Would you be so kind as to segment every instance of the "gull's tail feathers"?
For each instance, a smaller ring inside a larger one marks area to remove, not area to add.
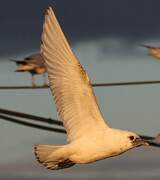
[[[160,132],[156,137],[154,141],[159,144],[160,144]]]
[[[39,162],[43,164],[47,169],[53,170],[57,170],[61,169],[68,168],[74,165],[76,163],[74,163],[67,158],[65,149],[63,145],[36,145],[35,148],[35,155],[38,161]]]
[[[141,43],[141,47],[144,47],[149,49],[154,48],[156,48],[148,45],[142,44]]]
[[[11,61],[17,64],[17,65],[21,64],[25,65],[23,64],[26,64],[26,62],[22,60],[10,59],[9,60]]]

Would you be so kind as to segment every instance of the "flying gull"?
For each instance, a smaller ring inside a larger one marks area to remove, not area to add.
[[[13,61],[17,64],[17,68],[16,72],[29,72],[31,74],[32,82],[32,86],[36,86],[34,75],[38,74],[42,74],[44,79],[44,85],[47,85],[45,74],[46,73],[46,69],[44,63],[43,56],[42,58],[41,54],[34,54],[24,58],[24,60],[16,60],[10,59]]]
[[[140,45],[148,49],[149,53],[149,55],[159,60],[160,60],[160,47],[155,47],[147,45]]]
[[[51,91],[55,101],[57,110],[60,117],[67,132],[68,144],[60,145],[35,145],[35,155],[38,161],[51,170],[56,170],[70,167],[76,164],[83,164],[90,163],[107,158],[119,155],[130,149],[143,145],[148,145],[147,141],[135,133],[125,130],[115,129],[111,128],[103,117],[97,102],[89,77],[69,45],[64,35],[53,11],[51,7],[49,7],[46,12],[45,17],[45,21],[43,27],[41,50],[41,52],[45,61],[50,83]]]

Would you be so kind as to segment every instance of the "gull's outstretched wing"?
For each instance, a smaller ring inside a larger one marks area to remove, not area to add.
[[[96,98],[90,84],[89,78],[87,74],[72,51],[65,37],[57,20],[51,7],[47,9],[45,17],[45,22],[43,28],[42,41],[41,48],[41,52],[45,61],[47,69],[49,76],[50,85],[52,93],[55,99],[57,110],[64,125],[66,129],[69,141],[72,141],[77,138],[85,135],[93,130],[98,127],[106,127],[106,123],[104,121],[96,101]]]

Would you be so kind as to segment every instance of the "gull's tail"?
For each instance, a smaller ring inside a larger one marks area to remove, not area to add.
[[[29,68],[26,62],[21,60],[12,59],[8,59],[11,61],[15,63],[16,63],[17,67],[18,68],[14,71],[17,72],[22,72],[32,69],[30,68]]]
[[[154,48],[156,48],[148,45],[142,44],[139,46],[144,47],[149,49]]]
[[[160,144],[160,134],[158,134],[155,139],[154,142],[155,140],[155,142]]]
[[[26,64],[26,62],[21,60],[12,59],[8,59],[11,61],[17,64],[17,65],[22,64],[24,64],[22,65]]]
[[[63,145],[36,145],[35,148],[35,155],[38,161],[44,165],[47,169],[56,170],[61,169],[68,168],[74,165],[76,163],[71,162],[67,156],[66,147],[65,149]]]

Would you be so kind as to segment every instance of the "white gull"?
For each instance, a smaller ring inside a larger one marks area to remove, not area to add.
[[[110,128],[103,117],[98,106],[94,92],[91,86],[90,80],[87,74],[81,65],[78,59],[71,49],[63,33],[59,24],[51,7],[49,7],[46,12],[42,36],[41,52],[45,61],[50,83],[52,94],[55,100],[57,110],[67,132],[68,144],[64,145],[35,145],[35,153],[37,160],[49,169],[54,170],[67,168],[76,164],[82,164],[89,163],[121,154],[132,148],[147,144],[146,141],[133,132]]]

